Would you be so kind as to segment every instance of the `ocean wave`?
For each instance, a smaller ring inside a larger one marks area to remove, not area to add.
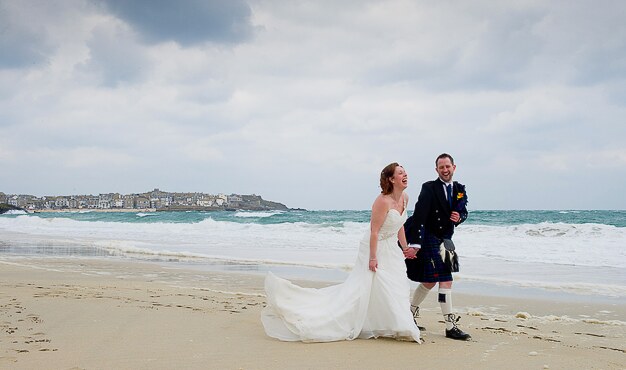
[[[22,210],[9,210],[5,212],[4,215],[24,215],[29,214],[26,211]]]
[[[458,228],[455,234],[455,241],[460,255],[472,257],[483,257],[502,260],[535,263],[547,263],[556,265],[599,266],[621,267],[626,266],[626,251],[622,248],[626,238],[626,228],[616,227],[611,225],[589,224],[539,223],[541,224],[531,224],[500,226],[470,225]]]
[[[549,238],[591,236],[597,237],[602,236],[626,236],[626,228],[603,224],[591,223],[576,224],[557,222],[558,223],[546,222],[531,224],[507,225],[464,225],[456,230],[471,233],[478,233],[482,234],[491,233],[520,237],[544,237]]]
[[[179,256],[221,258],[249,259],[257,261],[268,260],[280,262],[303,261],[309,264],[321,265],[352,262],[360,237],[365,229],[334,227],[330,228],[304,223],[282,224],[271,224],[241,223],[229,221],[218,221],[208,218],[196,223],[129,223],[98,221],[84,222],[62,217],[46,218],[26,216],[18,216],[14,218],[0,218],[0,235],[3,230],[20,233],[18,238],[43,240],[58,238],[70,238],[86,245],[130,252],[151,254],[174,254]],[[7,236],[2,236],[10,244]]]
[[[140,212],[135,214],[137,215],[135,216],[141,217],[154,216],[157,214],[153,212],[149,213],[146,213]]]
[[[249,219],[226,213],[214,213],[178,213],[167,215],[160,213],[144,213],[160,217],[142,217],[135,214],[107,214],[94,213],[88,220],[59,215],[17,215],[10,217],[0,217],[0,242],[9,243],[7,233],[18,232],[23,239],[36,238],[43,241],[54,238],[71,239],[89,246],[109,243],[111,249],[138,248],[137,253],[170,253],[193,257],[248,259],[256,261],[273,261],[277,263],[304,263],[319,266],[352,264],[360,239],[368,232],[369,223],[331,219],[314,223],[302,221],[271,223],[240,221]],[[618,267],[626,266],[626,251],[623,247],[626,239],[626,228],[600,224],[575,224],[542,222],[537,224],[503,225],[487,225],[465,224],[456,229],[455,240],[460,256],[521,263],[575,266]]]
[[[255,212],[249,211],[239,211],[234,214],[235,217],[250,218],[264,218],[273,216],[284,212],[279,211]]]

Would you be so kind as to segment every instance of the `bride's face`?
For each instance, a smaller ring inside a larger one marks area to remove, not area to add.
[[[391,179],[392,184],[393,182],[394,188],[398,187],[402,189],[403,190],[407,188],[408,186],[408,176],[406,172],[403,167],[399,166],[398,165],[395,169],[394,174]]]

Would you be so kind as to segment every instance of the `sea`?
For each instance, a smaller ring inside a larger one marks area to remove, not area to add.
[[[91,211],[31,213],[16,210],[0,216],[0,260],[15,260],[33,258],[76,258],[130,259],[203,270],[264,274],[270,271],[285,278],[334,282],[342,281],[352,268],[360,241],[369,228],[370,210],[336,210],[324,211],[290,210],[286,211],[136,212],[113,212]],[[477,210],[470,212],[467,221],[457,227],[454,237],[460,261],[460,272],[454,274],[455,288],[466,293],[544,297],[626,303],[626,210]]]

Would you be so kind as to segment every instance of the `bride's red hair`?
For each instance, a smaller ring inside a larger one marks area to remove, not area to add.
[[[395,162],[393,162],[385,167],[381,172],[380,179],[380,186],[382,190],[381,193],[386,195],[393,193],[393,184],[390,180],[393,176],[395,172],[396,167],[403,167]]]

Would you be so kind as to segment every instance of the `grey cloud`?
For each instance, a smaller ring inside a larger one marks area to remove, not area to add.
[[[529,82],[522,78],[537,52],[541,50],[542,40],[534,31],[534,27],[542,21],[544,14],[534,9],[511,9],[498,15],[486,10],[487,14],[468,14],[465,21],[471,25],[466,30],[458,29],[437,28],[431,31],[428,40],[434,38],[440,40],[440,48],[429,53],[402,58],[375,66],[370,70],[365,71],[364,80],[376,85],[408,82],[425,89],[439,91],[446,90],[468,90],[485,89],[510,90],[522,87]],[[419,37],[413,46],[416,51],[423,49],[427,45],[421,45]]]
[[[120,83],[133,82],[140,80],[150,66],[149,60],[144,54],[141,48],[136,45],[128,35],[119,30],[111,30],[104,28],[97,28],[93,31],[92,38],[87,42],[90,52],[90,57],[88,61],[77,66],[77,70],[91,73],[95,73],[101,76],[101,82],[103,86],[112,87],[118,86]]]
[[[47,62],[47,56],[53,49],[48,43],[46,39],[44,26],[38,25],[32,25],[28,18],[30,12],[33,4],[25,4],[11,3],[7,1],[0,1],[0,51],[0,68],[21,68],[25,66],[36,66]],[[18,5],[22,5],[21,9]]]
[[[470,187],[473,209],[533,207],[620,207],[584,190],[599,175],[615,187],[625,182],[626,162],[623,147],[626,90],[623,81],[625,27],[619,10],[592,13],[593,7],[606,7],[607,2],[575,1],[464,2],[378,1],[365,6],[360,2],[253,0],[253,14],[243,2],[228,3],[122,1],[74,0],[51,2],[43,0],[0,0],[0,9],[9,9],[0,22],[4,44],[17,54],[9,57],[0,49],[0,67],[50,59],[50,66],[0,72],[0,163],[5,172],[21,174],[3,180],[4,191],[21,193],[134,192],[159,187],[169,190],[258,193],[299,208],[367,208],[376,192],[375,172],[391,161],[400,161],[410,173],[412,204],[422,181],[434,178],[433,159],[442,151],[451,151],[459,165],[458,177]],[[355,186],[350,196],[332,197],[337,173]],[[244,41],[252,34],[252,19],[266,29],[232,49],[228,43]],[[544,197],[547,187],[563,192],[562,201]],[[279,181],[269,174],[282,174],[287,167],[291,173]],[[502,180],[494,186],[494,173]],[[234,33],[232,25],[243,27]]]
[[[536,3],[519,4],[515,6],[491,6],[483,8],[476,4],[464,9],[443,8],[438,10],[444,20],[450,20],[443,13],[454,10],[462,27],[451,24],[447,28],[435,23],[429,23],[414,34],[413,53],[398,59],[389,58],[372,65],[362,73],[362,81],[374,85],[388,85],[400,83],[410,83],[422,89],[437,91],[462,90],[514,90],[549,83],[585,86],[626,79],[626,23],[622,22],[626,14],[626,3],[610,1],[599,3],[580,1],[574,2]],[[439,43],[423,44],[422,38],[427,42],[438,39]],[[382,43],[379,47],[383,54],[388,46]],[[430,51],[426,54],[419,54],[425,47]]]
[[[543,15],[531,10],[525,11],[514,11],[485,21],[485,28],[477,40],[469,40],[468,45],[464,45],[455,59],[454,72],[460,84],[477,88],[491,87],[505,90],[525,85],[520,76],[527,69],[533,58],[540,49],[541,40],[533,31],[534,25],[541,21]]]
[[[605,91],[608,97],[608,99],[612,104],[626,108],[626,83],[620,81],[616,81],[610,84],[605,84]]]
[[[218,0],[188,0],[180,1],[158,0],[137,0],[133,1],[119,0],[102,0],[108,9],[133,27],[150,43],[156,43],[166,41],[174,41],[184,46],[189,46],[205,42],[234,43],[246,40],[252,35],[253,28],[250,22],[251,10],[245,1],[239,0],[222,1]]]
[[[564,80],[568,83],[586,86],[607,82],[617,79],[625,80],[626,76],[626,24],[623,20],[626,16],[626,3],[618,1],[603,1],[599,2],[577,1],[564,6],[557,4],[547,5],[547,14],[543,21],[536,31],[545,40],[542,52],[543,64],[547,58],[555,64],[554,71],[556,75],[563,69],[570,71]]]
[[[614,48],[606,48],[599,50],[589,50],[587,54],[575,63],[577,73],[574,78],[574,82],[581,85],[592,85],[604,82],[618,80],[626,81],[626,51],[626,41],[622,41],[618,47]]]

